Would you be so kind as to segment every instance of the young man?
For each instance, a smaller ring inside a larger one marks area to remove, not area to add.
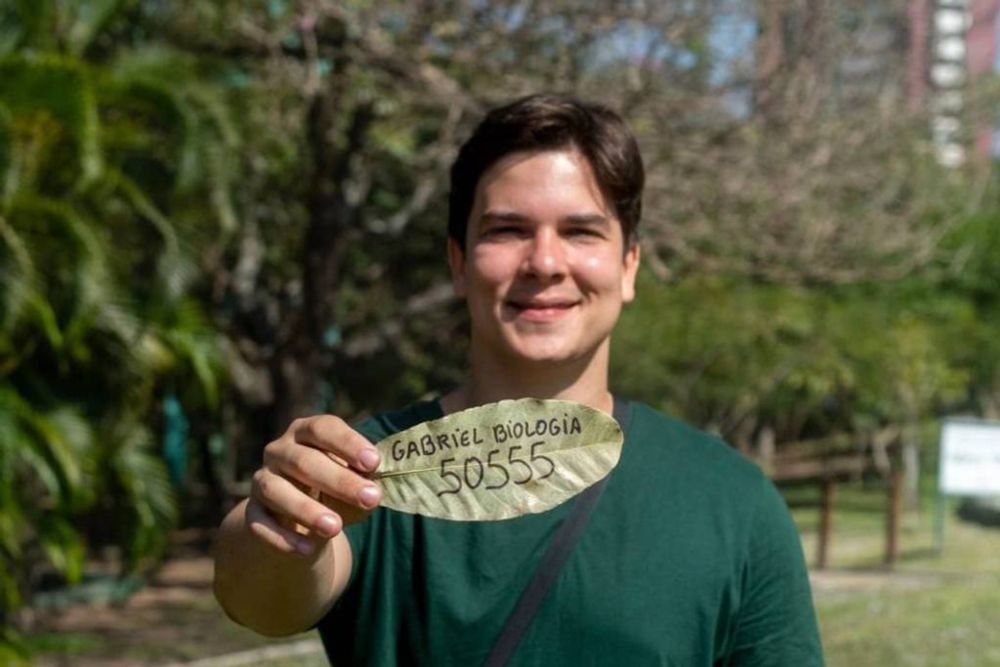
[[[377,509],[381,491],[368,477],[380,464],[372,443],[418,423],[501,399],[527,397],[568,399],[611,413],[614,400],[608,389],[609,339],[623,304],[632,300],[640,252],[635,238],[644,176],[638,146],[622,120],[608,109],[558,96],[531,96],[490,112],[460,152],[451,173],[448,257],[456,292],[466,299],[471,317],[469,373],[466,383],[441,398],[375,417],[355,430],[331,415],[300,419],[267,447],[249,499],[233,510],[221,526],[216,559],[215,594],[232,618],[260,632],[280,636],[317,626],[334,664],[480,665],[485,661],[554,535],[577,499],[544,513],[498,522],[455,522]],[[780,496],[754,465],[717,440],[639,404],[632,404],[623,425],[626,444],[582,535],[531,620],[509,662],[518,665],[822,665],[822,657],[798,536]]]

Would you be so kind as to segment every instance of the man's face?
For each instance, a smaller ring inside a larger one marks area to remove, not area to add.
[[[506,363],[541,362],[554,363],[585,359],[606,345],[623,303],[633,300],[635,276],[639,261],[638,245],[625,249],[621,225],[603,198],[586,158],[569,149],[556,151],[522,152],[505,156],[484,173],[478,184],[468,224],[465,253],[450,239],[449,258],[456,292],[467,299],[471,317],[473,352],[492,355]]]

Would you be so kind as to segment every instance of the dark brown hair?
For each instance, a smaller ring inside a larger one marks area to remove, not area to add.
[[[621,224],[626,248],[634,242],[641,213],[641,199],[644,182],[644,168],[636,140],[622,118],[607,107],[556,94],[535,94],[490,111],[462,147],[451,169],[448,233],[464,251],[468,220],[473,205],[476,187],[483,174],[496,162],[508,154],[522,151],[576,149],[588,161],[600,189]]]

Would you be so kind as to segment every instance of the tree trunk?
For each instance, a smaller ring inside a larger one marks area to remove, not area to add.
[[[915,513],[919,512],[920,459],[919,454],[919,427],[915,420],[910,420],[905,429],[902,451],[902,461],[904,481],[904,506],[907,511]]]
[[[359,222],[359,202],[349,202],[344,194],[353,176],[352,164],[365,145],[369,128],[374,118],[373,106],[367,101],[355,102],[350,109],[350,64],[345,62],[341,65],[338,73],[330,77],[328,85],[313,98],[307,117],[307,137],[311,155],[311,179],[309,191],[309,219],[302,251],[302,303],[297,312],[289,314],[293,321],[289,338],[276,356],[272,368],[276,391],[275,417],[280,430],[297,417],[324,411],[327,407],[323,401],[323,384],[332,371],[333,353],[326,341],[329,330],[337,324],[335,310],[344,255],[351,233]],[[340,142],[335,140],[337,118],[350,118]]]

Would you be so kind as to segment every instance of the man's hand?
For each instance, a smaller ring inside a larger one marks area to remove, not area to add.
[[[381,489],[370,478],[380,464],[378,451],[367,439],[336,416],[322,415],[295,420],[284,434],[265,447],[262,467],[254,474],[245,516],[248,528],[260,539],[284,553],[310,555],[318,543],[333,538],[347,525],[363,520],[381,501]]]

